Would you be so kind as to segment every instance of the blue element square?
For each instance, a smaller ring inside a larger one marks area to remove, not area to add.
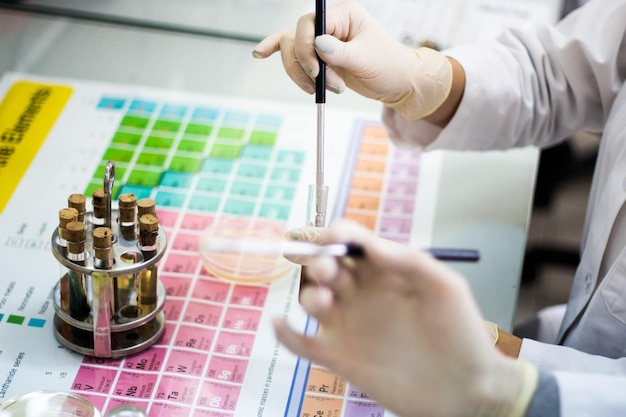
[[[255,122],[255,129],[261,130],[274,131],[278,131],[282,123],[282,117],[277,115],[262,115],[264,114],[258,116]]]
[[[193,179],[193,175],[188,173],[175,172],[171,171],[166,171],[161,178],[160,185],[165,186],[179,188],[189,188]]]
[[[220,198],[213,197],[199,196],[193,196],[190,201],[188,207],[189,209],[194,210],[205,212],[213,212],[211,213],[217,212],[220,202]]]
[[[151,197],[152,187],[147,187],[129,184],[125,184],[121,187],[119,195],[123,194],[130,193],[134,194],[138,199],[147,198]]]
[[[32,327],[43,328],[45,324],[46,320],[37,318],[30,318],[28,322],[27,326]]]
[[[187,111],[187,107],[180,105],[164,105],[161,110],[160,117],[170,119],[183,119]]]
[[[284,163],[288,163],[300,165],[304,164],[305,157],[305,153],[301,151],[280,150],[277,156],[277,162]]]
[[[122,98],[108,97],[102,97],[98,103],[97,108],[102,109],[108,109],[119,110],[123,108],[126,102],[126,100]]]
[[[251,118],[251,114],[247,113],[232,111],[228,111],[224,116],[223,125],[234,126],[242,127],[247,125]]]
[[[252,216],[254,212],[255,202],[238,199],[230,197],[232,198],[228,198],[224,207],[224,213],[235,215],[246,216]]]
[[[230,174],[234,164],[234,162],[232,159],[210,158],[206,158],[202,168],[202,172],[209,173]]]
[[[183,207],[186,195],[187,194],[181,193],[158,191],[155,198],[155,201],[158,206],[179,208]]]
[[[128,112],[137,115],[148,115],[155,111],[157,105],[156,102],[152,102],[140,100],[135,100],[131,102]]]
[[[249,144],[244,147],[241,157],[243,159],[248,159],[268,161],[270,159],[272,152],[272,148],[268,146],[262,146]]]
[[[282,204],[272,204],[268,203],[262,205],[259,212],[260,217],[283,220],[288,220],[290,215],[291,207],[290,205]]]
[[[193,112],[191,118],[192,122],[214,122],[217,118],[219,114],[219,110],[215,109],[207,108],[196,108]]]

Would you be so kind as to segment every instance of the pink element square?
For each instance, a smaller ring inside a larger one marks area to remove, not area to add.
[[[182,230],[203,231],[209,227],[213,223],[214,219],[214,215],[198,214],[191,214],[187,213],[183,218],[180,228]]]
[[[237,356],[243,356],[247,357],[250,356],[255,337],[254,334],[235,333],[233,332],[222,331],[219,335],[215,348],[215,352],[225,354]]]
[[[174,249],[183,251],[198,252],[198,245],[199,237],[197,234],[193,234],[181,232],[178,232],[175,236],[171,247]]]
[[[159,220],[159,224],[164,227],[174,228],[176,224],[178,217],[179,212],[175,211],[170,211],[162,209],[156,209],[156,213]]]
[[[261,310],[249,309],[250,308],[229,307],[227,310],[222,327],[235,330],[256,331],[258,327],[261,316]]]
[[[186,322],[202,325],[206,325],[215,327],[218,326],[222,313],[223,307],[219,305],[190,301],[187,306],[184,316],[182,320]]]
[[[147,371],[160,371],[163,365],[164,359],[167,353],[167,349],[165,348],[152,347],[152,348],[132,356],[128,356],[125,360],[124,365],[124,369]]]
[[[174,404],[156,402],[152,404],[149,415],[151,417],[188,417],[191,412],[191,408],[186,406]]]
[[[118,369],[121,364],[122,360],[120,359],[105,358],[101,358],[89,356],[84,356],[82,363],[85,365],[92,365],[107,366],[112,367]]]
[[[248,360],[239,358],[229,357],[225,357],[214,355],[210,361],[206,376],[208,378],[237,383],[242,383],[248,364]]]
[[[226,301],[231,284],[226,283],[207,278],[202,277],[196,280],[194,288],[192,292],[192,298],[194,298],[222,303]]]
[[[237,385],[229,385],[211,381],[207,381],[203,383],[200,393],[200,397],[198,401],[198,405],[225,410],[235,410],[240,392],[241,387]]]
[[[168,297],[187,297],[190,288],[192,283],[192,278],[181,277],[177,277],[169,275],[162,273],[159,277],[165,288],[167,298]]]
[[[268,291],[268,287],[241,285],[235,285],[231,296],[230,303],[236,305],[263,307],[265,303]]]
[[[72,390],[81,391],[85,391],[108,394],[111,390],[112,384],[118,370],[101,368],[95,368],[81,365],[72,385]]]
[[[175,346],[191,348],[209,352],[211,349],[212,344],[215,337],[215,330],[209,328],[192,326],[184,324],[181,324],[174,340],[174,344]]]
[[[223,412],[214,410],[196,409],[194,412],[192,417],[233,417],[233,414],[232,414],[228,412]]]
[[[182,374],[196,376],[202,375],[205,364],[208,358],[208,354],[194,351],[171,349],[169,357],[165,369],[166,372],[170,372],[182,375]]]
[[[190,274],[195,274],[201,261],[199,254],[185,254],[171,253],[170,251],[169,255],[166,255],[165,263],[163,266],[163,271],[171,273]]]
[[[122,371],[116,384],[114,391],[114,395],[121,396],[128,398],[133,398],[148,399],[152,396],[158,376],[158,374],[142,373],[126,371]]]
[[[175,300],[170,298],[166,298],[163,309],[165,316],[166,320],[177,321],[179,320],[184,306],[184,300]]]
[[[166,400],[183,404],[193,404],[198,386],[198,380],[190,378],[170,375],[164,375],[161,379],[156,395],[156,399]]]

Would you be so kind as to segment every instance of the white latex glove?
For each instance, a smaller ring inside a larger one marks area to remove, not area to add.
[[[409,49],[389,34],[354,0],[346,0],[328,8],[326,15],[326,34],[315,38],[314,13],[301,16],[295,30],[282,31],[268,36],[255,47],[252,55],[257,58],[265,58],[280,50],[285,70],[295,83],[311,94],[315,91],[315,79],[319,70],[316,52],[327,65],[327,87],[338,94],[348,87],[366,97],[379,100],[408,119],[417,119],[430,115],[443,103],[449,94],[452,83],[452,70],[450,62],[443,54],[429,48]]]
[[[307,336],[290,328],[283,317],[275,319],[275,329],[278,339],[293,352],[329,369],[357,386],[378,403],[402,417],[422,415],[451,417],[478,416],[518,417],[524,414],[537,385],[537,370],[529,364],[506,357],[493,348],[491,339],[486,336],[485,325],[465,280],[453,270],[426,253],[378,238],[354,223],[339,222],[324,230],[315,238],[324,243],[336,242],[360,244],[364,249],[365,257],[361,259],[332,258],[324,257],[312,259],[306,271],[319,285],[304,287],[300,298],[304,309],[320,322],[320,330],[316,336]]]

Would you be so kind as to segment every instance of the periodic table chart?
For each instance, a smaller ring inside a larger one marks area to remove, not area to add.
[[[308,186],[315,177],[315,112],[312,106],[164,91],[154,88],[41,77],[10,72],[0,82],[0,267],[0,403],[23,392],[45,389],[71,391],[88,398],[104,413],[119,404],[134,404],[148,411],[149,416],[203,416],[212,417],[259,416],[390,417],[389,413],[348,382],[321,367],[296,357],[276,342],[270,323],[274,315],[286,315],[293,326],[311,334],[317,325],[298,305],[299,270],[296,265],[287,275],[268,283],[254,284],[227,281],[211,275],[202,265],[198,251],[199,236],[220,217],[243,217],[253,227],[275,227],[282,230],[305,223]],[[68,194],[79,192],[89,197],[94,189],[102,187],[104,166],[110,159],[117,165],[112,199],[127,193],[156,200],[158,220],[167,234],[168,249],[159,263],[159,278],[166,290],[164,335],[150,349],[118,359],[91,358],[68,350],[55,339],[50,291],[62,274],[63,267],[51,256],[50,237],[58,224],[58,209],[66,205]],[[418,189],[427,172],[437,172],[437,165],[421,154],[393,147],[376,116],[340,108],[327,111],[327,134],[326,181],[330,188],[329,207],[334,217],[352,218],[383,237],[409,244],[418,240],[414,223],[419,207]]]

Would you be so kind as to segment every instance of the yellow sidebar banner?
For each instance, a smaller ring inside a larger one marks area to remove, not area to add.
[[[65,86],[44,84],[26,81],[19,81],[14,83],[0,104],[0,212],[1,214],[11,197],[68,100],[72,92],[72,88]]]

